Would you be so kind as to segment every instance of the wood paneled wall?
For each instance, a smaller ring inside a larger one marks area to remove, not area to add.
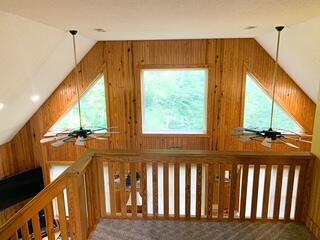
[[[81,92],[85,91],[97,78],[101,73],[105,74],[106,83],[108,113],[110,126],[117,126],[121,134],[115,134],[109,137],[108,141],[91,141],[87,147],[101,149],[134,149],[157,148],[180,148],[187,149],[268,151],[258,143],[244,144],[230,135],[232,128],[242,125],[242,119],[244,92],[244,81],[246,72],[252,73],[270,93],[274,61],[260,45],[253,39],[209,39],[207,40],[170,40],[148,41],[123,41],[97,42],[79,64],[79,72],[81,80]],[[140,74],[140,68],[157,67],[205,66],[209,69],[208,96],[208,131],[207,135],[173,136],[141,135]],[[72,71],[34,115],[12,141],[0,148],[1,167],[0,172],[3,176],[40,165],[46,170],[48,161],[66,161],[75,160],[83,153],[84,149],[68,145],[58,148],[54,148],[49,145],[41,145],[39,142],[42,136],[75,102],[75,71]],[[310,99],[280,67],[276,96],[279,103],[288,110],[307,131],[311,134],[314,119],[315,105]],[[294,150],[283,146],[276,146],[272,151]],[[300,150],[309,150],[310,146],[302,144]]]
[[[313,170],[313,177],[311,193],[310,198],[309,213],[308,211],[307,226],[319,240],[320,238],[320,206],[319,208],[320,202],[320,146],[320,97],[318,97],[317,108],[315,116],[314,134],[312,146],[312,152],[316,157]]]

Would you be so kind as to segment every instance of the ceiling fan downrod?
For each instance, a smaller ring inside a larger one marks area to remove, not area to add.
[[[273,75],[272,90],[272,100],[271,113],[270,126],[269,130],[272,131],[273,121],[274,113],[275,95],[276,83],[277,79],[278,61],[279,52],[280,42],[280,38],[281,32],[284,28],[284,26],[276,26],[275,29],[276,29],[278,33],[277,40],[277,44],[276,55],[275,66]]]
[[[80,130],[82,130],[83,129],[82,124],[81,112],[80,95],[80,89],[79,76],[77,59],[76,48],[76,44],[75,37],[78,32],[77,30],[71,30],[69,31],[72,36],[73,40],[73,43],[74,59],[75,66],[76,82],[77,98],[78,110]]]

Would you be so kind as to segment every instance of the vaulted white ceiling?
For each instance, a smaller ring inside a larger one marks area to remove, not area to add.
[[[268,52],[274,56],[276,35],[273,27],[280,24],[287,26],[282,38],[280,58],[280,64],[309,96],[316,101],[320,79],[319,73],[320,65],[320,0],[314,0],[191,0],[92,0],[88,1],[78,0],[30,0],[26,1],[16,0],[1,0],[0,5],[0,105],[5,104],[0,112],[0,145],[10,140],[61,82],[73,67],[72,50],[71,40],[67,30],[73,28],[80,30],[80,36],[78,40],[78,50],[80,58],[90,49],[97,40],[154,39],[225,38],[255,37]],[[33,103],[30,98],[34,95],[39,95],[39,101]],[[94,28],[102,28],[107,32],[96,32]],[[246,26],[256,26],[256,29],[246,30]]]

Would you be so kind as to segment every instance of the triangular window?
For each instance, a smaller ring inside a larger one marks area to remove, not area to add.
[[[81,110],[82,124],[84,128],[94,129],[107,127],[106,101],[105,86],[104,76],[102,74],[98,79],[83,95],[80,100],[81,106]],[[79,128],[79,123],[78,106],[77,101],[68,112],[67,112],[51,127],[50,132],[57,132],[69,129]]]
[[[249,128],[253,128],[255,127],[264,129],[269,127],[270,125],[272,98],[262,87],[252,75],[247,74],[246,79],[245,101],[244,116],[244,127]],[[280,129],[292,131],[301,133],[305,131],[293,118],[290,114],[283,109],[276,101],[275,103],[274,110],[273,129]]]

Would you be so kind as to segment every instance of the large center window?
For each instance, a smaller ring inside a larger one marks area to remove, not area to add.
[[[145,134],[207,134],[207,88],[208,76],[207,69],[203,68],[193,68],[183,69],[145,69],[141,71],[142,111],[142,132]]]

